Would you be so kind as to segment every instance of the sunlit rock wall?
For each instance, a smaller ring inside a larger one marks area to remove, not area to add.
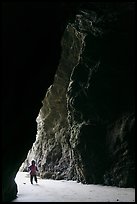
[[[64,33],[64,36],[62,40],[62,54],[61,61],[54,80],[54,84],[50,86],[43,101],[43,106],[41,109],[37,118],[38,128],[37,132],[36,141],[33,145],[32,149],[28,152],[28,157],[25,164],[25,170],[27,164],[32,160],[30,159],[35,159],[39,165],[40,174],[42,178],[50,178],[61,179],[66,178],[72,179],[75,175],[73,172],[74,169],[72,157],[72,151],[70,141],[69,143],[70,137],[70,126],[68,120],[68,107],[66,94],[70,80],[71,74],[74,68],[79,62],[82,51],[84,44],[84,39],[85,35],[77,31],[74,25],[68,24]],[[24,163],[21,169],[24,168]]]
[[[92,10],[92,6],[88,8],[82,8],[77,14],[74,20],[72,18],[67,26],[62,39],[62,54],[58,68],[55,76],[53,85],[50,86],[43,101],[43,105],[37,118],[37,133],[36,140],[28,154],[26,161],[21,165],[21,170],[25,170],[31,159],[35,159],[39,167],[39,173],[42,178],[63,179],[71,179],[79,181],[83,183],[98,183],[108,185],[114,185],[124,187],[134,186],[135,165],[134,146],[134,124],[135,120],[134,111],[134,45],[134,31],[134,6],[127,3],[119,6],[115,4],[114,8],[111,4],[106,7],[102,7]]]

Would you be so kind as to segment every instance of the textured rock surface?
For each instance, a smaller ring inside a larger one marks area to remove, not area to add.
[[[39,164],[39,160],[41,160],[41,171],[40,173],[42,177],[48,177],[58,179],[64,178],[68,178],[72,179],[75,175],[70,171],[74,171],[73,164],[73,155],[72,157],[73,152],[71,148],[70,139],[70,129],[68,119],[67,101],[66,94],[70,81],[70,77],[73,69],[79,62],[82,51],[84,44],[84,35],[76,30],[73,25],[69,24],[66,29],[62,42],[62,46],[63,48],[61,61],[59,67],[55,76],[54,83],[48,90],[44,100],[43,101],[43,106],[40,111],[39,115],[37,119],[38,126],[38,130],[36,140],[30,152],[25,164],[25,169],[29,159],[29,162],[33,157]],[[20,169],[24,168],[24,166]]]
[[[134,115],[134,22],[134,4],[130,3],[92,4],[87,5],[83,4],[76,17],[69,22],[64,33],[62,41],[62,54],[59,66],[55,76],[53,85],[49,88],[43,101],[43,105],[39,113],[37,120],[37,133],[36,140],[28,154],[26,161],[21,165],[21,170],[25,170],[28,163],[32,158],[36,160],[39,165],[40,175],[42,178],[63,179],[71,179],[87,183],[99,183],[107,185],[114,185],[122,187],[134,187],[135,166],[134,145],[135,136],[134,129],[135,116]]]

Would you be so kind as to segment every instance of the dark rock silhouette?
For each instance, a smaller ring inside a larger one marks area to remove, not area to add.
[[[41,102],[48,88],[53,82],[53,78],[58,65],[61,52],[60,40],[66,25],[66,22],[71,13],[73,14],[73,9],[72,4],[51,2],[2,2],[2,35],[3,39],[2,43],[3,49],[3,62],[2,79],[3,77],[2,91],[3,95],[2,100],[2,150],[3,154],[2,161],[2,195],[4,201],[8,201],[15,197],[17,192],[14,178],[21,164],[27,156],[27,153],[35,140],[37,129],[36,119],[42,104]]]

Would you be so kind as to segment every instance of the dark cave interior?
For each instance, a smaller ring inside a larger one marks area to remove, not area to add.
[[[2,191],[3,201],[10,201],[16,197],[16,186],[13,180],[20,166],[26,157],[29,150],[35,140],[37,129],[36,119],[42,105],[42,101],[48,88],[53,82],[54,78],[59,62],[61,54],[61,39],[68,21],[72,19],[79,8],[92,9],[100,15],[108,9],[118,8],[117,3],[106,6],[108,4],[98,3],[99,4],[89,2],[87,5],[85,2],[78,3],[54,2],[2,2],[2,56],[3,60],[2,69],[2,148]],[[127,65],[130,64],[130,69],[120,71],[122,76],[125,71],[125,83],[118,82],[116,87],[112,86],[108,92],[100,93],[98,91],[98,95],[92,91],[92,95],[95,95],[100,98],[98,104],[93,101],[97,107],[99,107],[101,98],[103,104],[107,98],[107,94],[111,94],[111,100],[118,99],[122,92],[124,101],[126,99],[128,100],[125,106],[123,106],[123,101],[116,100],[114,103],[121,103],[118,114],[129,108],[134,109],[134,66],[134,48],[134,12],[133,14],[129,8],[129,14],[127,14],[127,20],[123,17],[123,27],[121,27],[121,21],[117,28],[120,31],[125,28],[129,34],[129,42],[124,45],[124,34],[119,37],[119,45],[123,49],[115,54],[115,62],[123,63]],[[110,66],[113,60],[111,58],[117,49],[115,46],[115,41],[112,42],[107,35],[103,42],[102,47],[106,46],[106,55],[103,59],[105,65],[105,59]],[[111,120],[115,115],[115,104],[109,108],[114,110],[108,114]],[[95,78],[96,87],[96,91],[99,90],[98,81],[105,72]],[[91,54],[96,57],[98,55],[103,51],[96,49]],[[109,38],[111,47],[106,45],[105,40],[108,41]],[[128,94],[133,97],[133,98],[124,97]],[[96,41],[94,41],[93,46],[93,48],[96,47]],[[113,50],[109,57],[108,56],[110,49]],[[132,8],[132,3],[127,6]],[[119,52],[123,53],[123,55],[119,56]],[[132,52],[127,52],[127,50],[132,50]],[[118,76],[113,76],[114,80]],[[125,23],[129,24],[126,28]],[[111,117],[112,112],[114,114],[112,118]],[[129,87],[127,83],[131,83]],[[123,87],[126,83],[127,87]],[[117,34],[113,33],[112,36]],[[102,85],[105,87],[105,83]]]

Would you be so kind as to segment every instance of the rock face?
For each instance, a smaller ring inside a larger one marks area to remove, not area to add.
[[[87,4],[82,4],[75,17],[70,20],[67,25],[61,42],[62,50],[60,62],[54,78],[54,82],[49,88],[43,101],[43,105],[37,118],[37,131],[36,140],[29,152],[27,158],[20,169],[25,171],[31,159],[35,159],[39,167],[39,173],[42,178],[63,179],[70,179],[79,181],[83,183],[89,183],[111,185],[115,185],[121,187],[135,187],[135,134],[134,129],[135,125],[134,106],[134,10],[134,3],[100,3],[96,5],[95,3]]]

